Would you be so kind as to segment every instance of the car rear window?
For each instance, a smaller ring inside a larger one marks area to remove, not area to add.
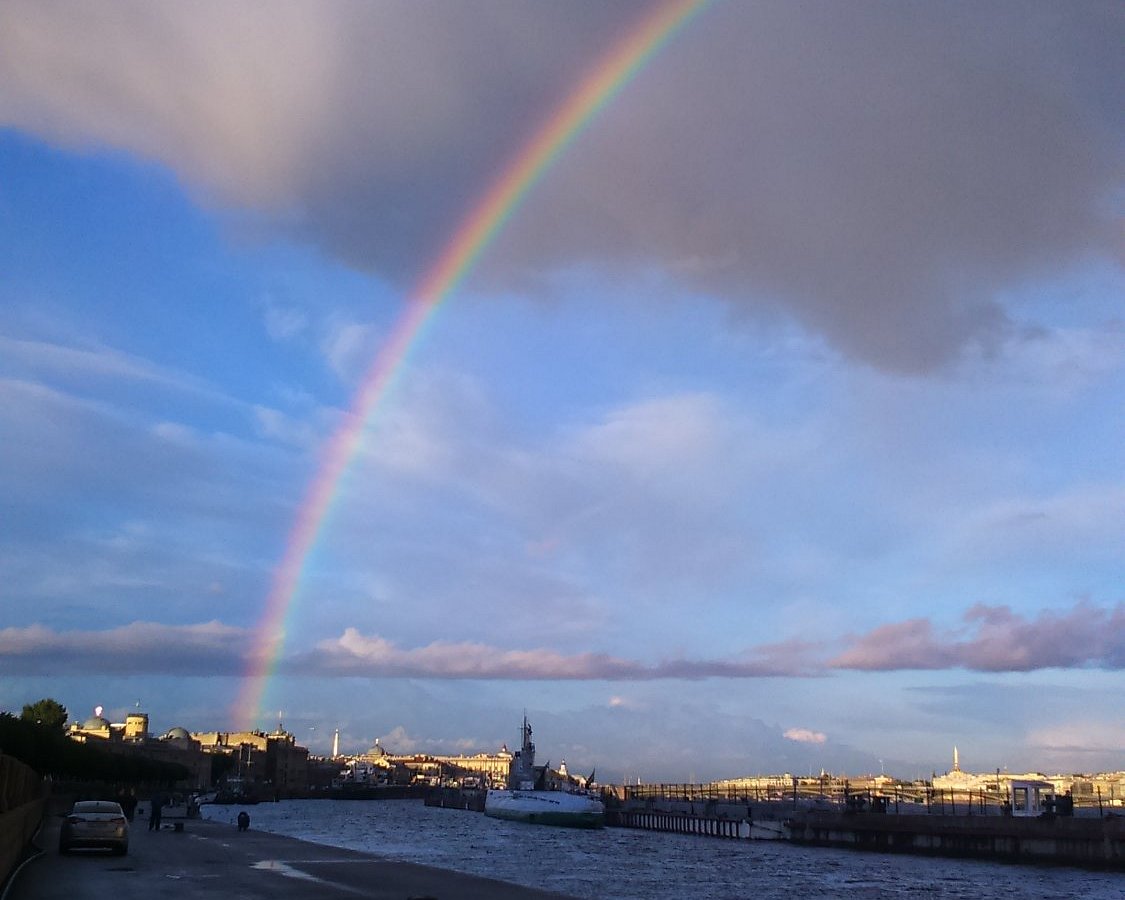
[[[109,801],[81,801],[74,804],[73,812],[78,813],[122,813],[121,807],[118,803]]]

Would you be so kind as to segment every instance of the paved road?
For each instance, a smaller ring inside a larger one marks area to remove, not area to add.
[[[133,824],[128,855],[114,856],[99,850],[79,850],[63,856],[57,853],[58,818],[51,820],[37,842],[47,851],[22,869],[3,900],[80,900],[84,898],[127,900],[222,898],[289,900],[293,898],[369,898],[375,900],[560,900],[562,895],[299,841],[258,831],[240,833],[233,826],[195,820],[187,823],[184,831],[148,832],[140,818]]]

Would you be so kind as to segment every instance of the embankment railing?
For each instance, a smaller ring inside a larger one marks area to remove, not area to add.
[[[650,784],[628,785],[612,789],[616,799],[627,801],[758,803],[790,803],[795,806],[826,805],[863,810],[903,813],[926,813],[950,815],[1000,815],[1011,811],[1008,791],[995,785],[969,789],[936,788],[929,782],[894,782],[874,784],[867,780],[855,782],[845,779],[816,779],[775,777],[758,779],[750,785],[718,784]],[[1104,795],[1100,790],[1095,794],[1066,797],[1067,805],[1086,814],[1105,815],[1115,810],[1120,814],[1124,800],[1111,793]]]

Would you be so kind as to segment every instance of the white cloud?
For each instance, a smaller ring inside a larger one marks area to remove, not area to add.
[[[461,754],[482,752],[482,750],[493,751],[498,748],[485,745],[480,739],[467,737],[421,737],[412,735],[404,725],[398,725],[378,738],[379,744],[393,754],[414,754],[418,753],[437,754]]]
[[[1112,557],[1117,553],[1110,536],[1125,534],[1125,484],[1113,482],[1097,484],[1073,483],[1053,493],[1004,497],[981,503],[967,515],[952,534],[956,541],[952,551],[962,559],[984,556],[994,558],[1022,557],[1036,560],[1101,556]]]
[[[151,429],[153,436],[170,443],[187,447],[196,446],[198,436],[194,430],[188,426],[181,423],[164,421],[154,424]]]
[[[1063,721],[1056,721],[1049,724],[1038,724],[1031,728],[1026,737],[1029,747],[1052,753],[1081,754],[1096,754],[1119,753],[1121,747],[1125,745],[1125,723],[1112,719],[1076,716]]]
[[[355,382],[366,370],[371,360],[376,343],[376,330],[370,323],[336,321],[330,325],[320,344],[322,351],[329,366],[341,380],[350,384]]]
[[[828,737],[824,733],[802,728],[790,728],[783,733],[783,737],[788,740],[800,743],[817,744],[817,745],[826,743]]]
[[[268,304],[265,309],[264,317],[267,334],[276,341],[285,341],[293,338],[305,331],[308,326],[308,317],[303,311],[290,307],[284,307],[273,304]]]
[[[80,346],[0,335],[0,372],[12,372],[30,380],[85,392],[95,383],[152,384],[169,391],[197,396],[224,406],[240,406],[239,402],[206,381],[190,374],[155,363],[147,359],[96,343]]]
[[[609,465],[624,471],[629,478],[662,482],[668,479],[676,480],[716,465],[722,457],[728,428],[724,423],[721,406],[715,397],[707,394],[680,394],[649,399],[610,411],[601,422],[587,427],[574,436],[570,451],[584,464]]]
[[[257,432],[264,437],[297,447],[308,449],[318,447],[323,440],[327,429],[313,418],[308,417],[302,418],[291,416],[280,410],[262,405],[254,405],[253,412]]]

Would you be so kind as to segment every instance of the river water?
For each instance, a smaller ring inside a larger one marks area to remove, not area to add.
[[[547,827],[497,820],[472,812],[427,807],[420,801],[293,800],[251,806],[252,827],[319,843],[556,891],[590,900],[811,900],[845,897],[851,900],[906,897],[939,900],[958,898],[1029,898],[1033,900],[1119,900],[1125,897],[1125,875],[1059,867],[1030,866],[799,847],[783,843],[720,839],[615,828],[591,831]],[[238,806],[203,806],[204,818],[233,823]]]

